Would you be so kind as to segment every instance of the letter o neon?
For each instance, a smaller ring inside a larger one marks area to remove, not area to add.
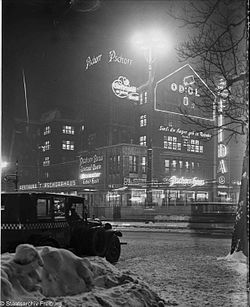
[[[173,91],[177,91],[178,88],[176,83],[172,83],[171,86],[171,90]]]

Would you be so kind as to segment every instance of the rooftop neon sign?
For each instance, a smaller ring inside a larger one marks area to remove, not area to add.
[[[117,97],[122,98],[129,98],[127,99],[138,101],[139,99],[139,95],[140,94],[136,93],[136,87],[130,85],[130,82],[127,78],[123,76],[119,76],[118,79],[114,80],[112,83],[111,87],[113,92]]]

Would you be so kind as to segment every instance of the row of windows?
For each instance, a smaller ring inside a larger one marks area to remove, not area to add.
[[[68,150],[73,151],[75,146],[74,143],[74,141],[64,140],[63,139],[61,148],[64,150]],[[44,145],[42,146],[42,150],[43,152],[47,151],[51,149],[51,146],[50,141],[45,141]]]
[[[164,162],[164,169],[166,174],[177,171],[178,170],[182,171],[182,170],[187,172],[196,170],[200,169],[200,162],[198,162],[187,160],[179,160],[175,159],[169,160],[171,159],[165,159]]]
[[[163,142],[163,146],[166,150],[167,149],[178,151],[182,151],[181,150],[186,148],[187,153],[188,152],[203,153],[204,151],[204,146],[200,144],[200,141],[198,140],[192,139],[188,139],[178,140],[178,138],[177,137],[169,136],[164,136]],[[146,146],[147,144],[147,139],[145,135],[144,136],[140,136],[139,141],[139,145],[142,146]]]
[[[140,157],[136,155],[130,155],[129,158],[129,172],[132,173],[138,173],[139,168],[139,164],[140,165],[142,173],[146,173],[146,157],[144,156]],[[121,156],[119,155],[114,155],[109,157],[109,173],[111,174],[115,174],[120,173],[121,169]]]
[[[62,128],[62,133],[65,134],[69,134],[73,135],[75,134],[75,130],[73,126],[65,125],[63,125]],[[50,126],[46,126],[44,129],[43,134],[46,135],[50,134],[51,132],[51,128]]]

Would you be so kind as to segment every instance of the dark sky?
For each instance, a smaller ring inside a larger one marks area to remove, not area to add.
[[[3,156],[8,157],[14,117],[26,119],[24,91],[22,76],[22,70],[25,74],[29,114],[30,120],[36,120],[41,117],[41,113],[46,112],[54,108],[65,110],[79,119],[90,108],[103,102],[106,89],[119,74],[126,74],[136,86],[147,79],[146,63],[141,53],[132,46],[131,37],[137,31],[151,26],[160,28],[177,39],[178,27],[167,14],[167,10],[174,1],[141,1],[101,0],[98,9],[91,12],[83,12],[82,9],[88,8],[90,1],[79,0],[74,2],[76,6],[70,8],[65,0],[2,0],[2,148]],[[158,70],[159,78],[175,70],[178,66],[173,48],[167,55],[162,57]],[[132,66],[114,63],[108,63],[108,54],[109,50],[114,50],[120,55],[134,60]],[[102,53],[102,61],[86,70],[86,58],[96,56]]]

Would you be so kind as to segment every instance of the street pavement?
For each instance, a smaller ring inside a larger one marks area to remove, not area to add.
[[[222,235],[231,236],[233,229],[233,225],[230,223],[202,223],[178,222],[149,222],[127,221],[102,221],[103,223],[107,222],[111,224],[113,229],[118,229],[122,231],[139,231],[172,232],[177,232],[199,234]]]

